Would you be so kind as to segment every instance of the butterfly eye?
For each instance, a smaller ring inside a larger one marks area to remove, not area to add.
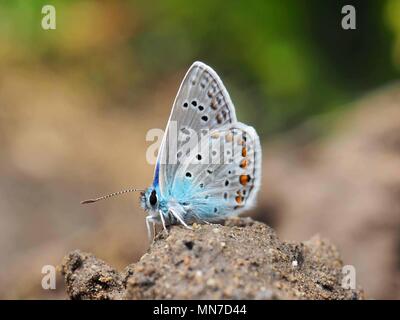
[[[157,201],[157,197],[156,192],[154,189],[151,193],[149,200],[149,201],[152,206],[156,205]]]

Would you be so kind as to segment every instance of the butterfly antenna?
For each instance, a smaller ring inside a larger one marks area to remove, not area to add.
[[[98,201],[107,199],[112,197],[121,195],[127,193],[139,191],[143,191],[145,190],[141,189],[131,188],[133,189],[128,189],[116,192],[102,196],[97,198],[84,200],[85,201],[81,201],[81,204],[86,204],[93,203]]]

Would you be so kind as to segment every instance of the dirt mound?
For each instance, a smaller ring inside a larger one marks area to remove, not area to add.
[[[65,257],[61,269],[65,279],[67,292],[71,299],[363,299],[364,295],[361,289],[346,289],[342,287],[342,270],[343,264],[335,247],[328,242],[317,237],[305,242],[283,242],[278,239],[274,230],[262,223],[249,219],[238,218],[229,220],[223,225],[194,225],[194,230],[188,230],[180,226],[172,226],[167,235],[164,231],[159,233],[149,250],[138,262],[130,265],[120,273],[92,255],[76,250]]]

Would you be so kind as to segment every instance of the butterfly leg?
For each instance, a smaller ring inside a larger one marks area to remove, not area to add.
[[[163,228],[168,235],[168,231],[166,227],[165,220],[165,219],[163,215],[162,211],[159,211],[160,217],[162,222]]]
[[[188,229],[192,230],[193,228],[187,225],[185,222],[181,217],[178,212],[177,212],[173,209],[171,208],[169,209],[173,216],[183,225]]]
[[[151,219],[151,216],[148,216],[145,218],[147,230],[149,242],[151,243],[153,239],[151,230],[151,226],[149,225],[152,225],[153,229],[153,233],[154,231],[154,223]],[[154,232],[153,234],[155,234]]]

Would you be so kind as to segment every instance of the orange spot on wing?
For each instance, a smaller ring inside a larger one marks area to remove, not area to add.
[[[248,175],[240,175],[239,179],[240,183],[241,184],[245,186],[250,180],[250,176]]]
[[[241,204],[242,200],[242,197],[240,196],[236,196],[235,199],[238,204]]]
[[[245,159],[241,161],[240,166],[242,168],[246,168],[248,163],[247,164],[247,160]]]
[[[243,147],[242,150],[242,157],[246,157],[247,153],[247,151],[246,147]]]

